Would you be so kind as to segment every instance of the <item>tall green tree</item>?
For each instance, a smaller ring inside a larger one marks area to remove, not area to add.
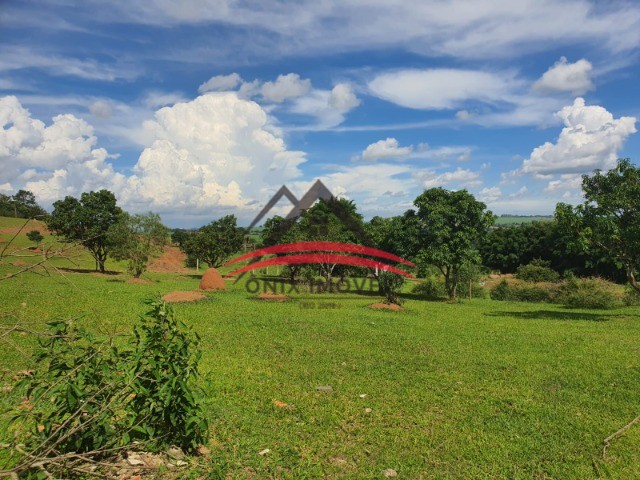
[[[17,193],[11,196],[0,194],[0,216],[7,216],[21,218],[43,218],[48,214],[45,210],[37,204],[34,194],[28,190],[19,190]]]
[[[455,300],[460,271],[464,264],[476,264],[481,261],[476,245],[495,220],[495,216],[487,210],[485,204],[476,200],[474,196],[465,190],[449,191],[442,188],[433,188],[425,191],[415,199],[414,204],[418,209],[416,215],[420,223],[420,249],[418,254],[423,260],[436,266],[444,274],[446,288],[450,299]]]
[[[188,256],[199,259],[207,263],[209,267],[218,268],[228,261],[232,255],[239,251],[242,247],[245,233],[245,229],[238,227],[235,215],[228,215],[210,223],[202,227],[194,234],[188,237],[184,242],[181,248]]]
[[[116,199],[113,193],[105,189],[81,194],[80,200],[70,196],[53,204],[54,209],[51,215],[46,220],[49,229],[59,236],[63,236],[68,242],[78,242],[89,250],[96,262],[96,269],[104,273],[106,260],[112,246],[106,234],[112,226],[117,223],[123,212],[117,205]]]
[[[128,260],[128,272],[138,279],[146,271],[148,262],[151,256],[161,252],[167,242],[170,230],[163,224],[159,215],[154,213],[130,215],[125,212],[120,217],[119,221],[110,227],[107,236],[109,242],[112,246],[110,256],[117,260]]]
[[[638,271],[640,264],[640,193],[640,168],[632,164],[629,159],[619,160],[616,167],[604,173],[597,169],[592,176],[582,175],[582,188],[585,202],[575,207],[562,203],[557,205],[555,215],[559,223],[573,238],[571,245],[578,250],[589,252],[596,248],[606,252],[625,272],[629,283],[635,290],[640,292],[640,286],[637,280]]]

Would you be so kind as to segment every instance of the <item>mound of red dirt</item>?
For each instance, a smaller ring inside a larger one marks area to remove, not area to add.
[[[400,305],[383,303],[379,302],[381,303],[375,303],[371,305],[370,304],[370,308],[375,309],[386,309],[394,311],[402,311],[403,309]]]
[[[167,246],[162,254],[158,257],[152,260],[148,268],[149,271],[160,273],[191,273],[191,270],[186,267],[185,266],[186,255],[180,251],[178,247],[172,246]]]
[[[199,287],[202,290],[226,290],[227,288],[221,275],[216,268],[210,268],[206,270],[201,279]]]
[[[280,302],[289,300],[289,296],[282,294],[278,294],[266,292],[265,292],[258,294],[257,298],[261,300],[272,301],[280,301]]]
[[[167,294],[162,297],[163,300],[169,303],[192,302],[204,299],[206,296],[201,293],[193,291],[175,291]]]

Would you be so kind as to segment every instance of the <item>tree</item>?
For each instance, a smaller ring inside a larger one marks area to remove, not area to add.
[[[425,191],[415,199],[414,204],[418,209],[416,215],[420,223],[420,249],[418,254],[423,260],[436,266],[443,273],[445,280],[445,284],[450,300],[455,300],[460,270],[463,265],[479,263],[480,259],[476,246],[480,239],[494,222],[495,217],[490,211],[486,211],[486,205],[476,200],[474,196],[465,190],[457,191],[449,191],[442,188],[433,188]]]
[[[107,234],[110,227],[118,222],[122,211],[116,204],[116,199],[113,193],[104,189],[97,192],[82,193],[80,200],[68,195],[64,200],[56,201],[53,205],[54,209],[51,215],[46,220],[49,229],[59,236],[63,236],[68,242],[78,242],[89,250],[96,262],[96,270],[104,273],[106,260],[111,247]]]
[[[640,196],[640,168],[631,164],[629,159],[619,160],[616,167],[604,173],[597,169],[592,176],[582,175],[582,188],[585,202],[575,207],[562,203],[557,204],[555,215],[559,223],[573,238],[571,245],[575,249],[588,252],[598,248],[607,253],[609,257],[615,260],[620,267],[624,268],[629,284],[640,293],[640,286],[637,281],[638,268],[640,264],[640,205],[637,200]]]
[[[37,230],[31,230],[33,231],[29,231],[26,235],[28,239],[36,244],[36,249],[40,243],[44,238],[41,233]]]
[[[109,243],[112,245],[110,255],[114,260],[128,260],[128,270],[135,278],[139,278],[146,269],[150,256],[156,253],[160,253],[166,244],[169,232],[168,228],[163,225],[159,215],[150,212],[146,214],[129,215],[123,212],[118,222],[110,227],[107,235]]]
[[[362,215],[357,212],[357,207],[353,201],[342,198],[332,198],[328,200],[321,199],[302,214],[297,225],[298,233],[296,241],[323,241],[371,245],[372,243],[367,234],[365,229]],[[327,289],[332,290],[332,277],[334,273],[345,276],[347,267],[333,263],[320,263],[320,272],[325,280]]]
[[[0,216],[8,216],[20,218],[46,217],[47,213],[43,208],[38,205],[35,199],[35,195],[31,191],[25,190],[20,190],[11,197],[0,193]]]
[[[237,227],[235,215],[228,215],[201,228],[186,240],[181,248],[188,256],[199,259],[207,263],[210,267],[217,268],[223,265],[231,256],[242,248],[245,231],[243,228]]]

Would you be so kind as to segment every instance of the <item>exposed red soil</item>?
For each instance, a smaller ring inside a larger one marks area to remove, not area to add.
[[[192,273],[192,270],[186,267],[184,263],[186,259],[186,255],[180,251],[178,247],[172,246],[167,246],[162,254],[158,257],[152,260],[149,265],[148,270],[152,272],[161,273]]]
[[[263,292],[258,295],[257,298],[261,300],[270,301],[280,301],[280,302],[289,300],[289,296],[282,294],[276,294],[267,292]]]
[[[380,302],[379,303],[375,303],[371,305],[370,304],[370,308],[375,309],[385,309],[395,311],[401,311],[404,309],[399,305],[393,304],[389,304]]]
[[[202,277],[199,286],[200,290],[211,290],[215,291],[222,290],[226,290],[227,288],[221,275],[216,268],[210,268],[205,271]]]
[[[191,291],[174,291],[176,292],[171,292],[163,296],[162,299],[167,302],[171,303],[192,302],[204,299],[207,297],[205,295],[199,292]]]

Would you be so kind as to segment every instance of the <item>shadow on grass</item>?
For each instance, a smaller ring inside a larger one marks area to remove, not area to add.
[[[116,271],[109,271],[101,272],[97,270],[93,269],[74,268],[66,267],[60,267],[57,269],[65,272],[76,273],[83,273],[92,274],[90,273],[101,275],[118,275],[124,272]]]
[[[485,314],[486,316],[501,317],[511,317],[519,319],[528,320],[546,319],[566,321],[587,321],[600,322],[612,320],[612,319],[625,317],[625,315],[616,314],[590,313],[566,311],[540,310],[534,311],[499,311]]]

